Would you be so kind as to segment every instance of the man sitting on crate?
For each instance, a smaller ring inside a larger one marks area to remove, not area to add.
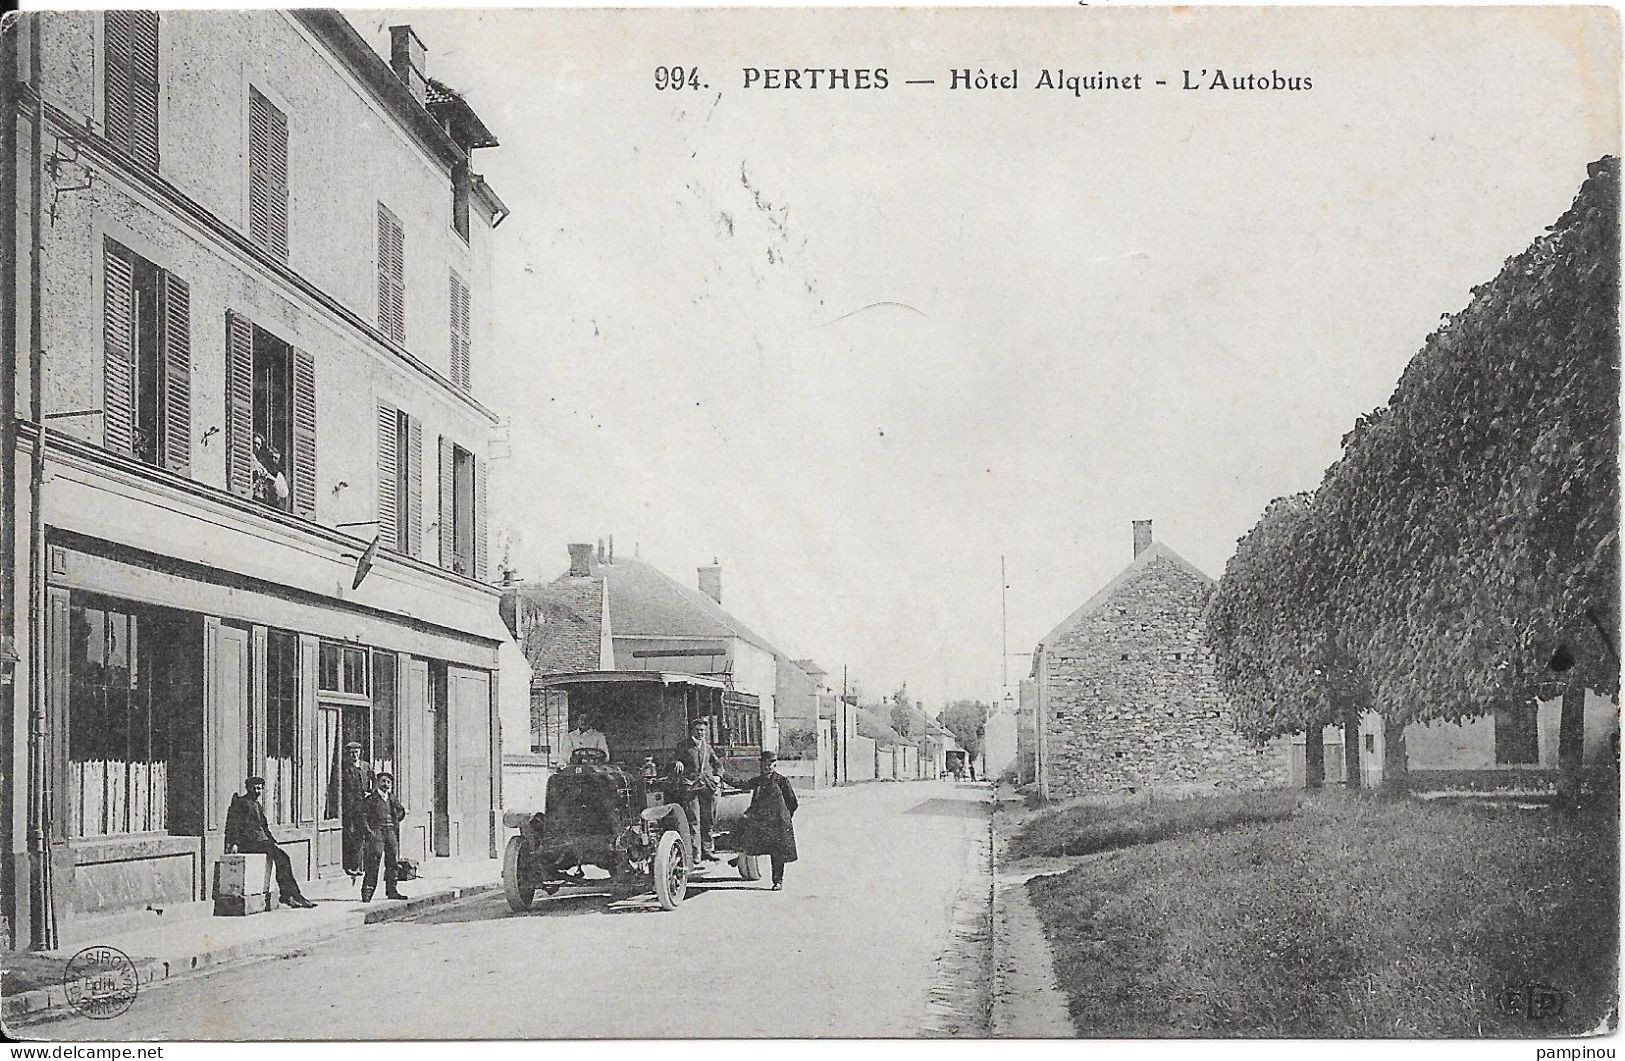
[[[688,737],[673,752],[673,761],[683,765],[683,774],[690,786],[685,808],[700,840],[699,861],[715,861],[713,830],[717,801],[721,786],[721,760],[707,740],[708,723],[702,718],[690,722]]]
[[[263,777],[251,776],[245,780],[245,794],[234,794],[228,810],[225,832],[226,851],[230,853],[263,854],[272,859],[282,903],[293,908],[313,908],[315,904],[305,899],[294,876],[290,857],[281,848],[271,834],[260,799],[265,783]]]

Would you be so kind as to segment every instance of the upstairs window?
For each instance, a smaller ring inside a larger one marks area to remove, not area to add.
[[[378,496],[379,536],[383,546],[413,556],[422,555],[422,441],[421,422],[386,402],[378,402]]]
[[[111,239],[104,240],[104,445],[149,464],[188,475],[190,456],[189,290],[187,284]]]
[[[388,337],[398,343],[405,343],[404,294],[404,230],[400,221],[387,207],[379,203],[377,220],[378,316],[379,329]]]
[[[450,355],[451,375],[454,385],[466,391],[470,389],[471,377],[471,300],[468,286],[454,270],[450,274],[450,308],[451,336]]]
[[[473,454],[443,436],[440,440],[440,534],[441,566],[484,582],[487,576],[486,494],[484,468]]]
[[[315,509],[316,443],[316,385],[314,357],[255,325],[242,315],[227,311],[227,427],[226,450],[228,487],[234,492],[272,508],[309,516]]]
[[[249,233],[252,240],[284,262],[288,257],[288,125],[286,116],[257,89],[251,87],[249,102],[249,204]]]
[[[103,57],[104,127],[106,138],[147,169],[157,170],[159,161],[159,15],[149,11],[109,11],[104,14],[104,53]]]

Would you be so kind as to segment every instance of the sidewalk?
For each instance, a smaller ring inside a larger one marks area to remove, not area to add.
[[[501,860],[432,860],[421,865],[419,878],[400,883],[400,890],[410,897],[407,901],[386,900],[380,891],[370,904],[360,902],[359,887],[344,875],[304,883],[303,891],[317,906],[306,910],[285,907],[248,917],[191,917],[160,926],[116,933],[94,940],[95,945],[114,947],[133,959],[142,985],[217,965],[322,940],[351,929],[398,918],[427,907],[500,889]],[[68,1008],[65,985],[60,984],[14,994],[8,990],[2,1002],[5,1022],[37,1020]],[[90,941],[84,941],[38,956],[65,962]]]

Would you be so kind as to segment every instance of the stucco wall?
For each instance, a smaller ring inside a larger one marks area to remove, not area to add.
[[[243,141],[248,87],[251,83],[286,105],[290,124],[290,265],[369,323],[376,320],[375,210],[382,197],[407,228],[407,348],[429,365],[450,373],[448,270],[453,263],[475,288],[473,318],[481,318],[488,226],[475,220],[472,251],[449,227],[449,176],[413,145],[283,12],[161,16],[161,176],[230,225],[245,228]],[[187,282],[191,290],[191,476],[211,486],[225,488],[225,315],[228,308],[315,357],[317,401],[316,520],[329,526],[377,518],[376,404],[383,399],[411,413],[423,427],[423,559],[438,564],[438,438],[443,434],[477,455],[486,456],[489,425],[482,415],[422,373],[163,200],[139,189],[112,165],[98,165],[93,188],[60,196],[57,217],[44,228],[45,405],[48,412],[99,408],[102,403],[103,239],[109,236]],[[64,12],[43,21],[47,99],[73,114],[97,118],[100,14]],[[103,436],[100,416],[56,420],[52,426],[98,444]]]
[[[1157,556],[1120,585],[1104,605],[1079,620],[1044,649],[1050,794],[1053,798],[1169,789],[1186,792],[1285,785],[1288,762],[1278,749],[1256,749],[1236,732],[1200,638],[1200,616],[1211,586],[1166,557]]]

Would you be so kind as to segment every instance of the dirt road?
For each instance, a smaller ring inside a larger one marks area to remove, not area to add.
[[[124,1015],[104,1022],[73,1018],[18,1029],[24,1036],[66,1040],[200,1038],[250,1039],[833,1036],[915,1036],[941,1030],[943,999],[975,994],[944,989],[943,978],[970,977],[977,964],[950,953],[961,883],[974,884],[975,848],[987,839],[988,789],[945,781],[871,784],[817,793],[804,800],[796,824],[802,860],[790,866],[784,892],[740,881],[724,867],[691,886],[689,899],[677,912],[612,904],[603,896],[560,897],[514,915],[499,894],[434,908],[412,918],[354,930],[297,952],[150,986]]]

